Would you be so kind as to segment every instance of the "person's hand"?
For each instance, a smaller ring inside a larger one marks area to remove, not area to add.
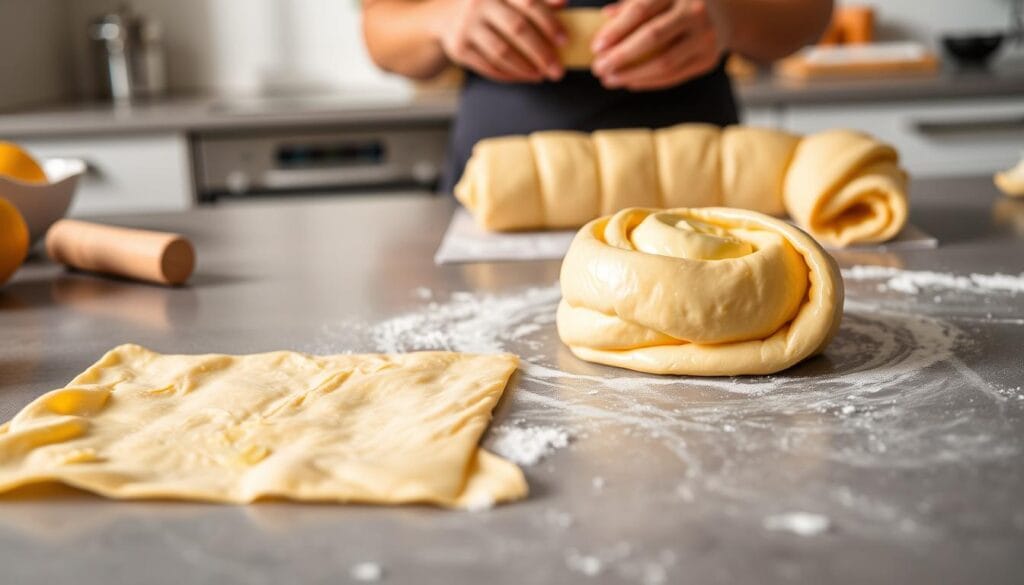
[[[650,90],[671,87],[709,71],[717,64],[723,51],[723,45],[714,27],[703,0],[622,0],[605,8],[610,18],[594,38],[592,49],[596,57],[591,70],[608,89]]]
[[[441,45],[450,60],[489,78],[506,82],[539,82],[545,79],[559,80],[564,72],[558,57],[556,47],[566,43],[566,35],[554,12],[562,6],[566,0],[445,0],[450,6],[442,29],[438,34]]]

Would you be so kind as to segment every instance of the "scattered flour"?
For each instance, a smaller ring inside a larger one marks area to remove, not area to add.
[[[521,356],[520,381],[512,398],[520,424],[500,424],[492,429],[489,446],[500,455],[524,465],[534,465],[554,450],[569,445],[568,421],[583,434],[614,427],[630,437],[647,437],[675,455],[685,467],[687,481],[708,481],[708,474],[723,467],[705,463],[734,446],[753,454],[774,445],[795,449],[815,430],[849,438],[850,444],[836,455],[846,464],[864,467],[901,465],[919,467],[950,460],[958,455],[1003,457],[1006,450],[984,451],[998,441],[995,436],[977,437],[980,431],[965,418],[943,428],[910,428],[897,423],[901,412],[938,401],[960,399],[948,375],[928,373],[933,368],[949,369],[989,396],[1005,399],[956,359],[956,349],[965,339],[958,327],[940,319],[887,309],[847,296],[841,330],[822,358],[780,375],[725,378],[688,378],[651,376],[589,365],[572,358],[558,340],[553,321],[560,293],[557,283],[502,295],[459,292],[415,310],[365,327],[374,351],[399,352],[432,349],[474,352],[512,352]],[[771,415],[785,419],[795,412],[832,413],[816,425],[781,428],[776,438],[757,422]],[[877,422],[864,414],[878,398],[897,392],[904,394],[889,418]],[[706,392],[759,397],[756,401],[727,401]],[[687,392],[684,410],[680,410],[680,392]],[[705,398],[694,400],[693,391],[705,391]],[[807,386],[808,374],[815,376],[814,386]],[[348,323],[338,335],[354,328]]]
[[[534,426],[499,426],[491,429],[491,438],[488,445],[495,453],[518,464],[530,466],[537,464],[545,457],[551,454],[554,450],[568,446],[571,437],[568,431],[563,428]]]
[[[763,525],[766,530],[788,532],[805,537],[811,537],[821,535],[830,529],[831,521],[827,516],[805,512],[790,512],[782,514],[774,515],[764,518]]]
[[[599,575],[603,569],[603,563],[598,557],[587,555],[582,555],[575,551],[570,551],[566,558],[566,564],[572,570],[581,573],[586,576],[591,577]]]
[[[560,289],[556,286],[529,289],[510,296],[478,295],[462,291],[453,293],[447,303],[430,302],[423,310],[410,312],[377,324],[370,331],[374,344],[379,351],[391,353],[428,349],[445,349],[461,351],[490,352],[507,351],[505,341],[519,339],[537,331],[538,327],[554,322],[554,312],[551,308],[560,298]]]
[[[492,509],[496,503],[494,499],[489,494],[481,493],[467,503],[465,509],[470,512],[480,512]]]
[[[675,496],[680,500],[687,503],[693,502],[695,498],[692,487],[688,484],[683,483],[676,486],[674,493]]]
[[[586,554],[574,548],[567,549],[565,556],[566,565],[569,569],[589,577],[596,577],[603,574],[614,574],[615,578],[613,582],[628,583],[639,583],[643,585],[661,585],[669,581],[669,571],[677,562],[676,554],[672,550],[665,549],[652,554],[646,554],[637,550],[628,542],[624,541]]]
[[[924,289],[948,289],[983,294],[995,292],[1024,292],[1024,274],[1014,275],[997,273],[989,275],[976,273],[966,276],[943,272],[904,270],[892,267],[860,265],[842,270],[843,279],[856,281],[873,280],[886,281],[878,286],[880,291],[891,290],[908,294],[918,294]]]
[[[350,572],[350,576],[353,580],[361,582],[377,582],[381,580],[384,573],[383,568],[379,563],[373,562],[361,562],[351,567]]]
[[[572,514],[554,509],[547,509],[544,514],[545,522],[548,524],[564,530],[570,528],[575,523],[575,519]]]
[[[847,295],[840,332],[822,356],[779,375],[726,378],[658,377],[593,365],[575,359],[559,341],[553,322],[561,291],[555,283],[498,294],[459,292],[424,300],[422,307],[377,323],[345,322],[325,327],[318,354],[353,346],[368,351],[399,352],[434,349],[471,352],[510,352],[521,356],[520,369],[506,404],[515,421],[500,421],[491,430],[487,447],[521,465],[534,465],[575,439],[600,438],[580,445],[583,451],[609,447],[633,457],[656,451],[674,456],[678,461],[658,460],[679,474],[665,495],[679,503],[724,499],[760,506],[790,494],[793,461],[814,461],[827,456],[832,467],[855,475],[898,469],[934,469],[965,462],[1020,457],[1022,444],[1009,425],[978,425],[977,412],[1003,412],[1007,401],[1022,394],[993,388],[963,361],[971,352],[970,336],[952,321],[922,314],[923,298],[886,300],[856,291]],[[1014,293],[1024,278],[1003,275],[931,276],[888,268],[859,266],[843,272],[848,280],[880,280],[886,290],[943,292],[948,290]],[[924,512],[911,510],[888,496],[854,493],[827,524],[841,520],[844,531],[877,530],[893,535],[902,526],[925,526]],[[620,573],[621,566],[608,556],[575,554],[574,566],[594,569],[595,563],[580,558],[595,557],[598,572]],[[812,487],[826,493],[843,485],[832,477]],[[999,307],[1007,319],[1020,317],[1014,302]],[[758,463],[768,458],[786,463],[768,471]],[[794,498],[789,504],[794,510],[811,504]],[[607,488],[595,478],[592,492]],[[604,468],[586,467],[594,475]]]

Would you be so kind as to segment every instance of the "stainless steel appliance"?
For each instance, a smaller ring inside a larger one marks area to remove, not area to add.
[[[448,137],[447,123],[432,123],[420,126],[404,124],[399,128],[361,128],[303,132],[266,130],[226,134],[203,134],[195,138],[197,190],[200,201],[211,201],[224,196],[235,196],[336,191],[348,188],[377,189],[418,187],[432,189],[438,181]]]

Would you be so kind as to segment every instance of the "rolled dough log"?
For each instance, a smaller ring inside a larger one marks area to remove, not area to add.
[[[566,132],[551,131],[541,137],[531,136],[530,143],[537,167],[539,189],[544,200],[541,207],[546,210],[545,225],[555,228],[575,228],[600,214],[599,203],[602,199],[600,195],[600,178],[597,173],[595,145],[588,134],[577,132]]]
[[[661,200],[653,141],[650,131],[633,129],[599,131],[592,134],[596,155],[595,162],[599,161],[597,169],[601,187],[601,214],[608,214],[628,206],[658,206]]]
[[[566,132],[537,132],[528,137],[500,137],[479,141],[454,193],[486,230],[507,230],[576,227],[592,218],[628,207],[679,207],[722,206],[742,208],[777,216],[788,215],[820,241],[835,246],[887,241],[899,233],[907,221],[906,173],[899,167],[896,150],[865,134],[849,130],[833,130],[803,137],[772,129],[736,126],[723,129],[703,124],[686,124],[657,130],[637,129],[600,131],[589,135]]]
[[[843,307],[843,283],[835,262],[814,239],[788,223],[755,211],[714,208],[660,210],[632,208],[589,222],[577,233],[563,262],[560,279],[563,298],[557,312],[557,327],[561,339],[580,359],[649,373],[708,376],[776,373],[822,351],[838,330]]]
[[[215,355],[161,355],[132,344],[116,347],[65,387],[40,396],[0,428],[0,492],[39,482],[59,482],[113,498],[169,498],[245,504],[266,496],[305,500],[388,504],[422,502],[454,508],[523,498],[528,488],[518,467],[479,448],[478,442],[517,362],[516,356],[430,352],[395,355],[345,355],[318,357],[285,351],[243,356]]]
[[[654,133],[655,148],[660,182],[663,199],[661,207],[701,207],[719,205],[722,201],[722,193],[720,145],[721,131],[717,126],[706,124],[683,124],[661,130]]]
[[[894,148],[862,133],[845,130],[833,130],[807,136],[797,145],[792,164],[785,175],[784,200],[786,209],[795,221],[819,240],[837,246],[888,241],[898,234],[907,221],[908,209],[906,191],[907,175],[898,165],[898,155]]]
[[[787,169],[800,139],[795,135],[771,129],[742,126],[733,126],[722,130],[721,155],[722,172],[721,177],[721,205],[758,211],[777,216],[785,215],[783,200],[783,185]]]

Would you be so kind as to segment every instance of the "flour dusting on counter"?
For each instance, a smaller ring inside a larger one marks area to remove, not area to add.
[[[965,461],[1006,461],[1023,454],[1024,445],[1008,425],[977,426],[973,411],[999,412],[1021,403],[1018,390],[993,387],[971,370],[972,340],[966,329],[922,310],[935,294],[975,294],[986,290],[1000,307],[964,302],[959,306],[974,313],[1001,310],[1006,318],[1022,318],[1015,277],[988,274],[959,277],[906,276],[907,271],[859,267],[847,271],[847,294],[841,330],[823,354],[779,375],[711,378],[654,376],[580,362],[559,342],[554,322],[560,291],[558,285],[514,289],[506,294],[458,292],[448,294],[416,293],[423,306],[378,322],[327,327],[320,347],[352,346],[351,335],[368,351],[399,352],[434,349],[473,352],[510,352],[521,356],[520,370],[506,399],[509,418],[499,416],[484,445],[500,455],[532,469],[531,475],[557,477],[556,486],[569,479],[562,458],[546,459],[557,450],[573,445],[572,470],[586,473],[578,483],[591,498],[612,498],[618,489],[638,489],[622,478],[622,465],[643,465],[649,453],[668,454],[674,476],[662,486],[644,486],[652,500],[699,511],[708,499],[757,508],[753,529],[814,532],[840,525],[845,533],[867,532],[894,537],[927,536],[936,520],[932,512],[892,502],[891,497],[851,490],[858,478],[901,470],[913,474],[953,468]],[[824,521],[802,517],[765,520],[764,509],[804,510],[823,501],[833,502]],[[575,571],[620,571],[620,563],[607,555],[579,553],[571,563]],[[832,472],[827,478],[814,475],[815,463],[825,457]],[[888,288],[884,292],[870,286],[875,279]],[[765,459],[777,462],[766,472],[762,464]],[[902,295],[902,290],[928,292],[924,295]],[[582,559],[596,557],[600,565]]]
[[[556,450],[568,446],[570,441],[570,434],[566,429],[557,427],[532,426],[520,425],[501,425],[490,430],[490,437],[487,446],[495,453],[518,464],[530,466],[536,464]]]
[[[383,569],[381,565],[375,562],[362,562],[353,566],[350,570],[350,575],[353,580],[360,582],[377,582],[381,580],[383,576]]]
[[[572,570],[581,573],[586,576],[591,577],[599,575],[603,569],[603,562],[598,558],[594,556],[581,554],[573,550],[568,553],[566,557],[566,565]]]
[[[669,582],[669,574],[677,563],[676,554],[670,550],[662,550],[652,554],[646,554],[628,542],[621,541],[591,552],[585,552],[572,547],[565,551],[566,566],[572,571],[587,577],[596,577],[610,573],[615,575],[614,582],[638,583],[642,585],[660,585]]]
[[[875,280],[881,281],[878,286],[880,291],[890,290],[911,294],[917,294],[926,289],[949,289],[982,294],[994,292],[1024,292],[1024,273],[1016,275],[997,273],[988,275],[975,273],[966,276],[943,272],[905,270],[892,267],[865,265],[859,265],[846,269],[842,269],[843,278],[849,281]]]
[[[421,310],[410,312],[381,322],[371,327],[372,340],[379,351],[391,353],[427,349],[444,349],[460,351],[493,352],[508,351],[508,342],[522,340],[542,326],[554,322],[554,313],[551,307],[561,298],[558,287],[529,288],[514,295],[478,295],[461,291],[453,293],[448,302],[431,302]]]
[[[764,519],[763,525],[766,530],[788,532],[799,536],[808,537],[818,536],[829,530],[831,523],[828,517],[823,515],[805,512],[791,512],[787,513],[769,516]]]

